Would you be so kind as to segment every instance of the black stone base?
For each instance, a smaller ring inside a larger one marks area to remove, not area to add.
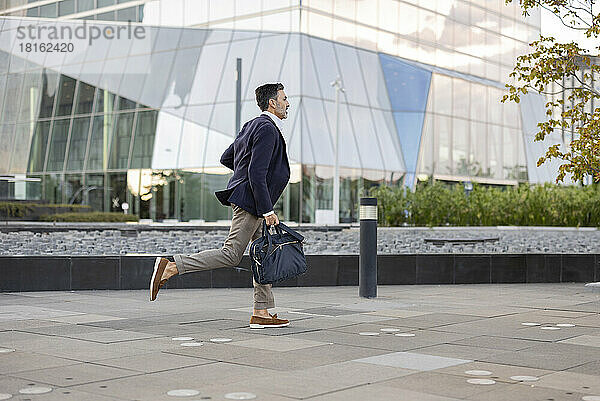
[[[548,283],[600,281],[600,255],[530,255],[378,255],[378,284],[385,285],[433,284]],[[0,292],[59,290],[121,289],[148,289],[155,256],[92,256],[88,257],[50,256],[1,256],[0,261]],[[307,255],[309,270],[305,275],[279,283],[274,286],[358,286],[359,255]],[[252,286],[252,277],[249,258],[245,255],[239,267],[219,269],[176,276],[167,282],[166,288],[243,288]]]

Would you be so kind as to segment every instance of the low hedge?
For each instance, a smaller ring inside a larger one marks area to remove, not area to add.
[[[40,216],[40,221],[55,222],[135,222],[139,221],[139,216],[136,215],[126,214],[115,212],[84,212],[82,213],[64,213]]]
[[[530,185],[524,184],[517,187],[488,187],[476,184],[468,196],[461,185],[451,185],[436,182],[418,186],[414,192],[404,188],[383,186],[371,188],[368,193],[378,199],[378,223],[383,226],[559,226],[579,227],[583,226],[600,227],[600,185],[593,185],[584,187],[551,185]]]
[[[57,212],[61,213],[66,212],[91,211],[91,207],[87,205],[57,204],[51,204],[27,202],[0,202],[0,217],[12,219],[22,219],[35,220],[41,215],[50,212]]]

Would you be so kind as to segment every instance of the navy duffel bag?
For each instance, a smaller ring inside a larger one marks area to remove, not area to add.
[[[263,220],[262,236],[252,242],[250,246],[249,253],[252,260],[252,269],[254,280],[260,284],[268,284],[292,278],[304,273],[308,270],[305,256],[303,250],[303,243],[304,237],[282,223],[275,226],[276,234],[271,234],[269,229]]]

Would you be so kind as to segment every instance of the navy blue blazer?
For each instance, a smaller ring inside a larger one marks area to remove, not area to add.
[[[254,215],[261,217],[266,213],[270,212],[282,193],[290,178],[290,170],[284,138],[272,119],[263,114],[247,122],[243,127],[232,144],[225,150],[219,162],[234,171],[226,189],[214,193],[223,205],[228,206],[232,203]]]

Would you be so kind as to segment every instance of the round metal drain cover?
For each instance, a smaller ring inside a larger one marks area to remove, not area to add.
[[[402,337],[413,337],[416,335],[412,333],[398,333],[396,334],[395,335],[395,336]]]
[[[243,392],[239,392],[235,393],[229,393],[225,395],[226,400],[227,399],[236,400],[251,400],[256,398],[256,395],[251,393]]]
[[[204,343],[196,342],[184,342],[186,343],[182,343],[179,345],[186,347],[196,347],[204,345],[202,344]]]
[[[5,348],[0,348],[0,353],[8,353],[17,351],[15,349]]]
[[[213,338],[209,340],[214,343],[223,343],[230,342],[233,340],[229,338]]]
[[[193,396],[198,395],[200,392],[196,390],[190,389],[179,389],[175,390],[171,390],[167,392],[167,395],[180,397]]]
[[[24,394],[43,394],[48,393],[52,391],[52,388],[46,387],[36,386],[32,386],[34,387],[29,387],[19,390],[19,393]]]
[[[360,332],[359,335],[364,336],[377,336],[381,333],[375,332]]]
[[[397,332],[401,331],[400,329],[396,328],[383,328],[379,330],[382,332],[387,332],[385,333],[390,332],[390,333],[393,332]]]
[[[465,371],[465,374],[476,376],[488,376],[492,375],[492,372],[484,370],[467,370],[469,371]]]
[[[12,394],[2,393],[0,393],[0,400],[7,400],[11,398],[12,398]]]
[[[600,401],[600,396],[597,396],[594,395],[590,396],[586,396],[582,397],[582,400],[585,401]]]
[[[492,385],[496,383],[496,381],[489,379],[468,379],[467,382],[471,384],[480,385]]]
[[[560,327],[548,326],[544,326],[546,327],[542,327],[539,329],[544,330],[560,330]]]
[[[526,326],[538,326],[542,325],[540,323],[528,322],[523,322],[525,323],[521,323],[521,325]]]
[[[575,324],[563,323],[562,324],[558,324],[555,326],[560,327],[573,327],[577,326]]]
[[[191,341],[195,339],[191,337],[190,337],[176,337],[171,339],[174,341]]]
[[[539,380],[539,378],[534,376],[511,376],[510,378],[511,380],[527,382],[531,381],[535,381]]]

